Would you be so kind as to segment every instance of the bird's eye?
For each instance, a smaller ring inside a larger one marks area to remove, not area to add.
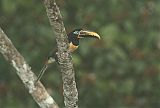
[[[73,34],[78,35],[79,33],[79,31],[74,31]]]

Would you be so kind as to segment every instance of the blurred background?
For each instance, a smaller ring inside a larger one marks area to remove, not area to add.
[[[160,0],[57,0],[57,4],[59,5],[67,32],[69,32],[76,28],[83,28],[95,31],[103,38],[99,41],[92,39],[85,39],[81,40],[79,49],[72,54],[76,77],[77,85],[79,93],[79,107],[82,108],[160,108],[160,31]],[[51,50],[56,47],[55,38],[48,20],[42,0],[0,0],[0,26],[12,41],[15,46],[32,68],[36,75],[38,75],[40,70],[43,66],[46,57]],[[0,53],[0,108],[38,108],[38,106],[29,94],[20,80],[15,71],[10,64],[5,61],[4,57]],[[64,108],[63,98],[61,74],[57,64],[53,64],[46,72],[41,81],[45,86],[48,91],[53,97],[60,107]]]

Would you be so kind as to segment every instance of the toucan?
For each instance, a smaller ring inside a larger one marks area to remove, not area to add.
[[[95,32],[87,30],[81,29],[76,29],[74,30],[67,35],[68,37],[69,47],[68,49],[70,53],[71,51],[71,53],[76,50],[79,46],[79,40],[82,38],[95,38],[100,39],[100,36]],[[58,60],[57,59],[55,52],[56,54],[56,51],[52,51],[47,58],[47,59],[43,68],[41,69],[40,74],[39,74],[36,82],[39,81],[47,68],[49,64],[53,63]]]

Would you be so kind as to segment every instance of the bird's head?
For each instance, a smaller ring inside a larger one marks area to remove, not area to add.
[[[95,32],[87,30],[80,29],[76,29],[74,30],[68,34],[68,38],[69,42],[71,42],[76,45],[79,45],[79,39],[84,38],[95,38],[100,39],[100,36]]]

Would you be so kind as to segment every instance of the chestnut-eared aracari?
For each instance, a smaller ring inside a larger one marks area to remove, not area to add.
[[[100,36],[95,32],[87,30],[80,29],[76,29],[74,30],[67,35],[68,36],[69,48],[68,47],[69,52],[73,52],[74,51],[78,48],[79,44],[79,39],[84,38],[95,38],[100,39]],[[55,51],[53,51],[47,58],[47,59],[44,66],[41,70],[39,75],[38,76],[37,81],[40,80],[40,79],[44,73],[47,68],[49,64],[54,63],[56,60],[57,62],[57,57],[55,53],[57,52]]]

